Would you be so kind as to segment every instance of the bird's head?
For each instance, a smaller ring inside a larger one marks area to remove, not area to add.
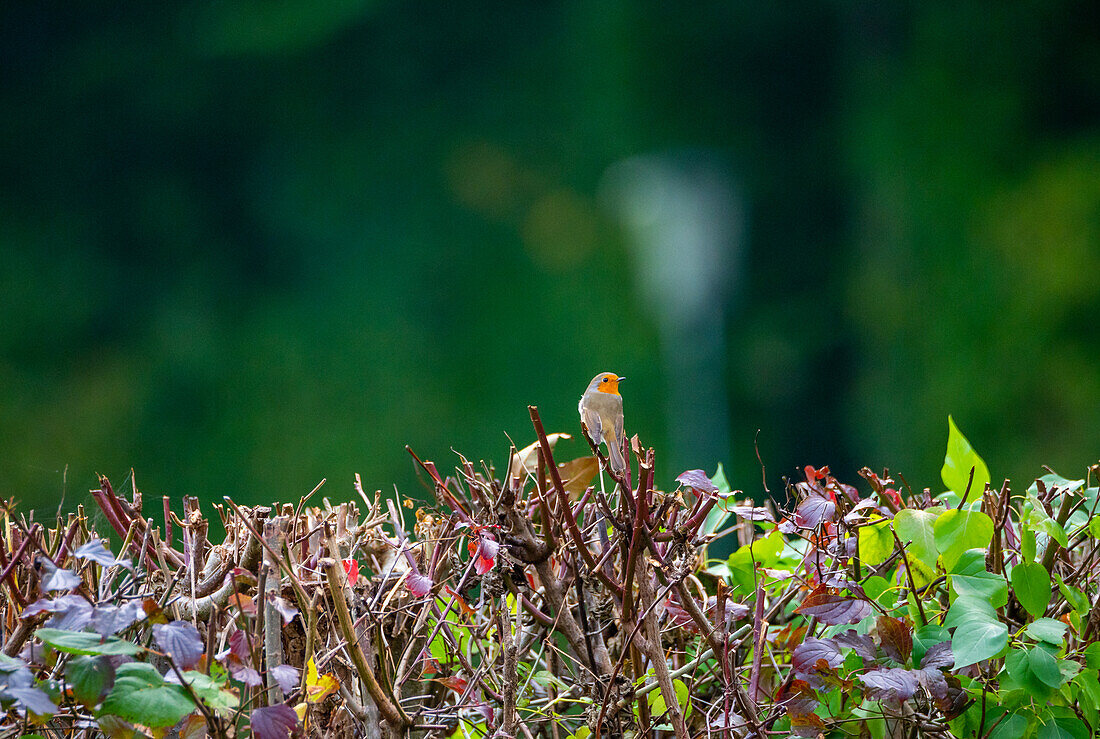
[[[590,382],[589,391],[601,392],[618,395],[618,384],[626,377],[620,377],[613,373],[604,372],[599,374]]]

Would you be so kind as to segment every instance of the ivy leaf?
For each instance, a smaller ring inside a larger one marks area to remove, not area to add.
[[[1014,591],[1020,603],[1028,613],[1038,618],[1044,614],[1052,596],[1052,583],[1048,572],[1042,564],[1037,562],[1021,562],[1012,569],[1010,575]]]
[[[175,621],[164,625],[158,624],[153,626],[153,637],[158,646],[175,661],[177,666],[182,669],[188,669],[194,666],[200,659],[204,652],[203,642],[197,630],[192,624],[182,621]]]
[[[100,713],[118,716],[128,721],[153,728],[160,728],[172,726],[197,707],[182,686],[167,683],[154,667],[146,663],[127,663],[118,667],[114,687],[103,703]]]
[[[951,572],[962,555],[970,549],[984,549],[989,546],[993,535],[993,523],[989,516],[981,512],[962,509],[953,509],[946,511],[938,516],[934,525],[934,537],[936,546],[941,554],[945,570]]]
[[[65,670],[65,676],[71,687],[75,699],[89,709],[98,704],[101,700],[111,689],[115,680],[115,668],[109,659],[105,656],[89,656],[78,657],[69,661]]]
[[[39,628],[35,635],[46,644],[59,651],[80,655],[133,655],[143,651],[142,648],[130,642],[114,637],[105,638],[93,633],[72,631],[49,628]]]
[[[285,704],[258,708],[251,712],[250,720],[253,736],[257,739],[288,739],[291,733],[298,726],[298,717],[293,708]]]
[[[965,494],[969,483],[970,483],[970,501],[982,496],[986,484],[990,482],[990,475],[985,462],[974,450],[969,442],[956,425],[949,414],[949,437],[941,476],[946,487],[961,498]],[[971,484],[970,477],[973,468],[973,480]]]
[[[797,608],[795,612],[804,615],[811,616],[828,625],[855,624],[870,615],[872,608],[868,601],[828,593],[819,588],[804,599],[802,605]]]

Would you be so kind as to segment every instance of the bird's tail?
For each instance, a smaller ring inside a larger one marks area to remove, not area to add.
[[[626,463],[621,451],[621,447],[619,443],[613,443],[610,438],[607,439],[608,457],[611,469],[616,475],[622,475],[626,469]]]

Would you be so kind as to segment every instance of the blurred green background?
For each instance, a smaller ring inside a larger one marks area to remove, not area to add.
[[[82,497],[100,471],[120,483],[132,465],[146,495],[232,496],[243,502],[295,500],[325,476],[330,498],[349,499],[356,470],[369,488],[421,490],[404,444],[448,467],[456,451],[505,464],[509,434],[521,446],[533,440],[525,406],[538,404],[549,430],[578,432],[576,402],[591,376],[606,369],[623,375],[628,430],[658,448],[659,483],[668,486],[679,471],[723,462],[735,487],[760,494],[755,432],[772,488],[802,464],[827,465],[849,479],[862,464],[901,470],[913,485],[938,487],[950,411],[997,477],[1028,478],[1046,464],[1075,476],[1100,453],[1100,8],[1095,2],[638,2],[450,3],[355,0],[205,0],[179,3],[5,3],[0,10],[0,465],[5,493],[39,508]],[[586,449],[575,439],[562,458]]]

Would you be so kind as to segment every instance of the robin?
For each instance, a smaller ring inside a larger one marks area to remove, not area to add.
[[[618,390],[618,383],[625,379],[614,374],[605,372],[598,375],[591,381],[579,402],[579,411],[588,435],[594,444],[605,443],[607,447],[610,466],[613,473],[620,475],[625,471],[626,466],[621,447],[623,436],[623,402]]]

